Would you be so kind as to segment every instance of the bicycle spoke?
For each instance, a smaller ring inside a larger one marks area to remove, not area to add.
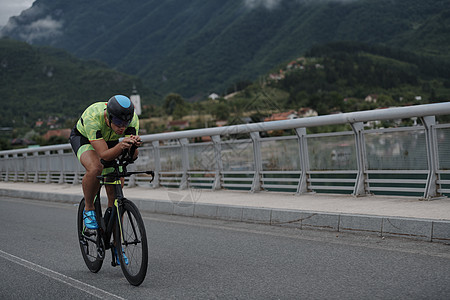
[[[129,211],[127,211],[127,218],[124,218],[123,231],[124,240],[122,244],[125,246],[124,249],[129,261],[127,268],[131,274],[136,274],[140,271],[141,264],[140,260],[142,256],[142,249],[139,244],[141,243],[140,240],[141,239],[136,230],[136,227],[134,223],[134,220]]]
[[[128,216],[130,221],[130,224],[132,228],[135,238],[136,237],[135,239],[137,240],[137,237],[136,228],[132,218],[131,219],[131,215],[130,211],[127,211]]]
[[[121,220],[122,237],[121,244],[124,255],[121,259],[128,262],[124,265],[121,260],[121,266],[125,276],[131,284],[136,285],[141,284],[145,277],[147,269],[148,257],[148,252],[147,243],[144,224],[138,210],[134,204],[127,200],[126,200]]]

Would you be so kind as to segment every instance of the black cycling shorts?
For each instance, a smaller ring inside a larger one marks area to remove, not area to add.
[[[78,131],[75,126],[72,130],[69,139],[69,141],[73,150],[73,151],[80,161],[81,154],[89,150],[95,150],[90,143],[89,140]],[[111,148],[117,145],[119,141],[115,140],[116,141],[107,141],[108,148]]]

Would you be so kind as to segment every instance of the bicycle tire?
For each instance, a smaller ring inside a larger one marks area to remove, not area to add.
[[[97,231],[90,230],[86,230],[83,219],[83,213],[85,206],[85,199],[83,198],[79,205],[77,217],[77,228],[79,243],[82,255],[86,265],[91,272],[96,273],[101,269],[103,263],[103,259],[98,258],[98,251],[96,241],[99,237],[103,253],[105,249],[102,238],[97,236]]]
[[[148,246],[145,227],[143,220],[139,211],[135,204],[125,198],[123,201],[123,207],[120,218],[122,220],[121,224],[122,234],[120,234],[119,222],[116,222],[114,233],[115,242],[120,241],[121,247],[116,247],[119,255],[120,266],[124,275],[130,284],[137,286],[141,284],[144,280],[147,272],[148,264]],[[124,252],[128,260],[128,264],[125,263],[123,252]]]

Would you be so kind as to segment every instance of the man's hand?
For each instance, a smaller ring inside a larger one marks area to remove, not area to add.
[[[134,145],[137,147],[141,146],[142,144],[141,138],[138,136],[131,135],[130,137],[125,137],[120,144],[122,150],[129,149]]]
[[[142,144],[141,138],[138,136],[131,135],[130,137],[133,141],[133,144],[137,146],[135,147],[140,147]]]

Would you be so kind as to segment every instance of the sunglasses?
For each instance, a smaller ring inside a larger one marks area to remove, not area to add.
[[[125,121],[118,118],[114,116],[113,116],[111,120],[112,123],[119,127],[127,127],[129,125],[130,121]]]

